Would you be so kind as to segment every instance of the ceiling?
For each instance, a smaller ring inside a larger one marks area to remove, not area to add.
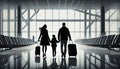
[[[22,8],[26,8],[37,9],[99,9],[101,5],[104,5],[106,9],[107,8],[119,8],[120,4],[120,0],[0,0],[0,8],[6,8],[11,7],[9,8],[14,8],[19,5],[21,5]]]

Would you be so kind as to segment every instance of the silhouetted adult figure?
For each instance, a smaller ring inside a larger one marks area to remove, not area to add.
[[[50,45],[49,41],[50,42],[49,34],[48,36],[48,30],[46,29],[47,27],[46,23],[41,29],[41,31],[40,35],[38,39],[38,41],[40,41],[40,45],[42,45],[43,57],[45,56],[46,58],[47,45]],[[41,39],[41,41],[39,40]]]
[[[58,40],[61,41],[61,55],[62,53],[61,57],[64,57],[62,56],[66,57],[66,52],[67,50],[66,49],[68,37],[71,41],[71,36],[69,30],[66,26],[64,22],[62,25],[62,28],[59,29],[58,36]],[[64,46],[64,50],[63,52],[63,48]]]

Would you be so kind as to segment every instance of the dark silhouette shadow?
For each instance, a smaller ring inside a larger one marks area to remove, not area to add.
[[[35,57],[36,69],[40,69],[40,56],[35,56]]]
[[[48,69],[46,58],[43,58],[43,65],[42,69]]]
[[[11,55],[0,55],[0,69],[4,69],[7,68],[9,69],[9,59]]]
[[[56,62],[56,58],[53,58],[52,62],[53,61],[49,68],[52,69],[57,69],[58,67],[57,63]]]
[[[85,53],[84,58],[84,69],[89,69],[87,68],[92,69],[92,68],[99,69],[120,69],[120,57],[119,59],[120,55],[119,54],[109,53],[105,52],[107,51],[91,50],[93,51],[85,51],[84,55]],[[93,55],[93,53],[95,54],[97,55]],[[106,57],[107,56],[109,57]],[[93,66],[95,67],[92,67]]]
[[[46,55],[47,47],[47,45],[50,45],[49,41],[50,42],[49,34],[48,36],[48,30],[46,29],[47,27],[46,23],[40,30],[40,35],[38,39],[39,42],[40,40],[40,45],[42,45],[43,57],[47,56]]]
[[[55,35],[53,35],[52,38],[51,42],[50,40],[51,44],[53,57],[56,56],[56,50],[57,44],[59,41],[58,42],[55,36]]]
[[[116,66],[116,69],[120,69],[120,55],[114,54],[108,54],[111,64],[111,65]]]
[[[66,62],[66,58],[61,58],[61,63],[58,69],[67,69],[68,68]]]
[[[66,27],[65,23],[63,23],[62,26],[63,27],[59,29],[58,36],[58,40],[61,41],[61,55],[62,53],[61,57],[64,57],[62,56],[66,57],[66,49],[68,37],[71,41],[71,37],[69,29]],[[64,50],[63,51],[63,49],[64,49]]]

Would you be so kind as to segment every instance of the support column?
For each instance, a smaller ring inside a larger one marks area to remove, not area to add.
[[[17,10],[18,14],[17,12],[18,16],[18,26],[17,31],[18,37],[22,37],[21,26],[21,6],[18,6],[17,8],[18,12]]]
[[[8,32],[8,36],[10,36],[10,8],[8,4],[8,25],[7,25],[8,27],[7,32],[8,30],[7,34]]]
[[[97,17],[95,15],[95,37],[97,37]],[[97,14],[97,9],[95,9],[95,14]]]
[[[30,69],[30,52],[28,52],[28,69]]]
[[[0,8],[0,33],[1,35],[2,33],[2,14],[1,13],[2,13]]]
[[[105,30],[105,10],[104,6],[101,6],[101,23],[100,27],[101,25],[100,29],[101,27],[101,33],[100,31],[101,35],[102,36],[106,35]]]
[[[84,52],[84,69],[87,69],[87,56],[86,58],[87,55],[86,54],[88,53]]]
[[[17,69],[22,69],[22,56],[20,52],[17,57]]]
[[[3,36],[3,9],[1,9],[1,33]]]
[[[89,38],[91,38],[91,24],[90,26],[91,22],[91,10],[89,10],[89,14],[90,12],[89,17],[89,26],[90,24],[89,29]]]
[[[17,32],[17,31],[16,24],[17,26],[16,22],[17,24],[16,15],[16,7],[14,10],[14,35],[16,38],[17,34],[16,36]]]
[[[105,62],[102,62],[106,60],[105,59],[105,55],[101,55],[101,60],[104,60],[102,61],[101,61],[101,68],[99,69],[105,69]]]
[[[86,38],[87,34],[87,28],[86,30],[87,23],[86,19],[87,21],[87,16],[86,12],[88,11],[84,10],[85,14],[84,12],[84,21],[85,19],[84,24],[84,38]]]
[[[28,38],[30,38],[30,9],[28,9]]]

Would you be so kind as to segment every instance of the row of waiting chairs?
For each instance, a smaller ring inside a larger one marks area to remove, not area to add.
[[[17,37],[12,37],[8,36],[0,35],[0,48],[12,48],[24,46],[33,44],[34,42],[30,39],[23,38]]]
[[[103,47],[110,48],[110,47],[113,48],[119,48],[120,46],[120,34],[118,35],[111,35],[98,37],[94,38],[86,39],[79,39],[75,41],[78,42],[79,42],[86,45],[95,46]]]

